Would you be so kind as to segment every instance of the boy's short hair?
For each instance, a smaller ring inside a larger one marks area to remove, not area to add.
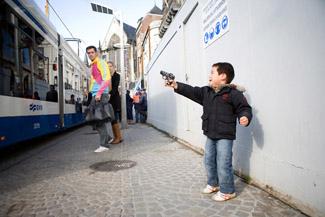
[[[97,48],[95,46],[91,45],[92,46],[89,46],[86,48],[86,53],[87,51],[87,50],[92,49],[96,50],[94,51],[97,52]]]
[[[225,75],[226,73],[227,79],[227,84],[230,84],[233,79],[235,75],[234,69],[232,65],[230,63],[224,62],[218,62],[220,63],[216,63],[211,67],[218,67],[217,70],[219,75],[224,73]]]

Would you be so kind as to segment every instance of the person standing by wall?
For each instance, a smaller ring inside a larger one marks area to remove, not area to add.
[[[165,81],[165,86],[174,88],[175,92],[186,97],[203,106],[202,125],[203,134],[207,136],[204,155],[204,161],[207,177],[207,184],[201,193],[208,194],[216,192],[211,199],[215,201],[225,201],[236,197],[234,181],[234,173],[232,163],[232,156],[233,140],[236,140],[236,118],[242,126],[248,126],[252,119],[252,109],[242,92],[242,89],[231,83],[235,75],[234,68],[230,63],[221,62],[212,65],[211,73],[209,77],[209,86],[199,87],[195,87],[179,82],[173,80]]]
[[[109,68],[106,62],[98,58],[98,54],[97,50],[95,46],[89,46],[85,49],[89,58],[92,62],[91,63],[92,67],[91,68],[91,80],[90,91],[92,95],[92,99],[90,105],[93,105],[98,102],[103,104],[108,103],[109,98],[108,97],[108,92],[109,86],[111,79]],[[100,137],[100,147],[94,151],[96,152],[100,152],[109,150],[108,143],[113,140],[108,134],[106,124],[104,123],[96,124],[96,128],[99,133]]]
[[[109,93],[110,96],[109,103],[111,103],[113,107],[115,116],[115,120],[111,122],[112,126],[113,134],[114,134],[114,138],[111,144],[115,144],[119,143],[123,141],[123,139],[121,136],[120,130],[119,126],[117,122],[119,116],[118,111],[121,111],[121,99],[119,93],[118,88],[120,81],[120,75],[117,73],[116,72],[114,64],[111,60],[110,62],[109,60],[108,65],[112,78],[112,88]]]
[[[141,118],[139,118],[140,114],[139,112],[140,106],[140,98],[141,94],[140,91],[140,87],[137,87],[136,90],[137,91],[133,96],[133,100],[135,112],[135,115],[136,123],[139,123],[139,119]]]
[[[133,100],[130,96],[130,92],[131,91],[127,90],[126,96],[126,100],[127,116],[128,124],[133,124],[133,117],[132,110],[133,104]]]
[[[146,89],[144,88],[142,89],[141,89],[140,106],[139,112],[140,114],[140,122],[142,123],[146,123],[147,117],[147,96]]]

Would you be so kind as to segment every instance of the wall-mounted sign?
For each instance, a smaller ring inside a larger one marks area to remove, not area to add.
[[[227,32],[229,31],[229,21],[227,0],[210,0],[204,5],[202,14],[203,30],[203,43],[205,49],[207,47]]]

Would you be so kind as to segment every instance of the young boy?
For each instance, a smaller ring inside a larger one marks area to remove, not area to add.
[[[202,125],[203,134],[207,136],[207,140],[205,146],[204,161],[207,177],[207,184],[202,193],[207,194],[218,192],[211,197],[216,201],[223,201],[231,199],[235,197],[234,176],[232,162],[232,153],[233,141],[236,137],[236,118],[239,118],[239,123],[243,126],[248,126],[252,118],[252,110],[246,99],[241,91],[237,90],[235,85],[230,84],[234,77],[235,73],[232,65],[228,63],[220,63],[213,64],[209,80],[209,86],[199,87],[193,87],[189,85],[171,80],[169,85],[165,79],[165,86],[173,87],[175,92],[184,96],[202,105],[203,106]]]

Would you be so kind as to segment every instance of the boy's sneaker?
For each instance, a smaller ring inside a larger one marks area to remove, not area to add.
[[[209,194],[214,192],[219,191],[220,187],[218,186],[219,187],[215,187],[208,185],[203,189],[202,193],[205,194]]]
[[[236,197],[236,193],[230,194],[226,194],[222,193],[219,191],[218,190],[217,194],[216,194],[212,196],[212,200],[217,201],[224,201],[235,198]]]
[[[99,148],[94,151],[94,152],[99,153],[104,151],[108,151],[110,149],[102,146],[99,147]]]

